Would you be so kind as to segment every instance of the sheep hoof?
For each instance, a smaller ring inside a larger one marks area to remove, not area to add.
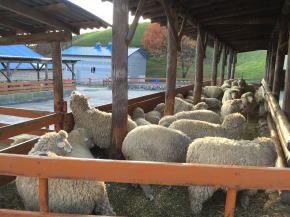
[[[153,201],[154,200],[154,196],[151,194],[147,195],[146,194],[146,198],[150,201]]]

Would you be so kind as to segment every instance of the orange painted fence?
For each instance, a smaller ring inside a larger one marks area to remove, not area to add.
[[[49,81],[38,81],[26,82],[22,82],[0,83],[0,95],[3,95],[16,93],[31,92],[35,92],[44,91],[53,90],[53,81],[51,80],[47,80]],[[72,88],[76,87],[76,83],[75,80],[64,80],[63,83],[65,89],[68,88]]]

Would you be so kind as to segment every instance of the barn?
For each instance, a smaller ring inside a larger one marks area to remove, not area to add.
[[[63,60],[69,59],[78,61],[75,65],[76,81],[79,83],[87,83],[89,79],[93,79],[95,81],[104,82],[102,81],[111,77],[111,73],[112,44],[110,43],[106,46],[101,46],[99,42],[93,47],[89,47],[73,46],[63,51],[62,50],[62,54]],[[128,48],[128,77],[146,77],[146,64],[148,57],[146,52],[140,48]],[[71,74],[68,68],[65,67],[63,72],[64,76],[64,79],[71,79]]]

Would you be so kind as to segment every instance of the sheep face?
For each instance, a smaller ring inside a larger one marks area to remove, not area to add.
[[[240,130],[244,129],[246,122],[246,120],[244,116],[239,113],[232,113],[234,114],[227,115],[224,120],[222,124],[223,127],[227,129],[242,129]]]
[[[84,146],[90,149],[94,147],[95,145],[93,141],[93,138],[89,137],[87,130],[83,128],[77,128],[69,133],[68,141],[69,140],[73,145],[73,142],[76,142],[83,146]]]
[[[58,132],[58,135],[56,139],[56,144],[53,145],[56,147],[53,152],[58,155],[66,155],[68,153],[72,152],[72,147],[67,140],[67,136],[68,136],[66,132],[62,130]]]
[[[71,95],[70,106],[72,110],[72,111],[76,112],[77,111],[85,111],[91,108],[90,107],[90,106],[88,102],[88,97],[87,97],[76,91],[73,91]]]

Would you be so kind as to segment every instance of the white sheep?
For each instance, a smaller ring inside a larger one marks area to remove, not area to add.
[[[224,91],[229,88],[231,88],[231,82],[229,80],[225,80],[222,86],[221,87]]]
[[[222,100],[222,104],[223,103],[228,100],[231,100],[240,98],[240,95],[239,90],[238,90],[234,88],[230,88],[230,89],[225,90]]]
[[[224,93],[223,89],[217,86],[205,86],[204,88],[203,86],[202,93],[206,96],[204,97],[211,98],[221,99],[222,95],[223,97],[223,91]]]
[[[224,101],[226,102],[222,105],[220,113],[221,117],[221,120],[224,120],[225,116],[229,115],[230,114],[239,112],[240,114],[243,111],[244,107],[243,103],[241,99],[236,99],[232,100]]]
[[[10,146],[11,146],[21,143],[25,142],[32,139],[36,138],[37,137],[32,135],[26,134],[21,134],[23,135],[16,136],[14,139],[13,143],[10,144]]]
[[[217,137],[223,137],[236,139],[239,138],[241,133],[244,129],[246,121],[245,117],[238,113],[234,113],[227,116],[225,118],[222,124],[215,124],[203,121],[195,120],[188,120],[184,119],[178,120],[172,123],[169,127],[170,128],[181,131],[187,135],[193,140],[197,138],[200,138],[208,136]]]
[[[176,114],[173,116],[166,116],[162,118],[159,122],[159,125],[166,127],[169,127],[172,122],[183,119],[194,120],[199,120],[217,124],[220,123],[220,116],[214,112],[209,110],[197,110],[195,111],[188,111],[180,112]]]
[[[188,146],[191,142],[191,139],[183,133],[179,131],[172,129],[166,128],[162,126],[154,125],[148,125],[146,126],[140,126],[128,133],[123,142],[122,147],[122,152],[124,156],[127,160],[147,161],[168,162],[185,162],[186,155]],[[154,199],[150,185],[140,185],[149,201]]]
[[[158,124],[159,120],[161,119],[161,115],[158,111],[154,110],[152,111],[151,111],[145,114],[145,120],[151,123],[152,124]]]
[[[158,104],[157,104],[154,110],[159,112],[161,115],[162,118],[164,116],[165,104],[166,103],[160,103]]]
[[[174,112],[174,114],[176,114],[180,112],[186,111],[199,110],[204,109],[208,109],[209,105],[208,107],[207,103],[203,102],[197,103],[199,104],[193,105],[193,104],[188,102],[183,99],[182,99],[175,97]]]
[[[175,96],[178,98],[184,99],[183,98],[185,97],[180,93],[179,93]]]
[[[48,179],[49,199],[49,211],[57,213],[80,214],[87,215],[100,212],[103,215],[116,215],[110,205],[104,182],[80,180],[56,179]],[[29,155],[56,157],[61,158],[62,156],[66,156],[82,158],[93,158],[87,146],[89,142],[84,129],[76,129],[70,133],[68,140],[71,141],[72,148],[72,152],[68,153],[65,152],[65,148],[70,146],[67,140],[67,134],[63,130],[58,133],[50,133],[41,137],[34,147],[29,153]],[[26,209],[29,210],[35,211],[39,210],[38,185],[38,179],[25,177],[17,177],[16,182],[17,189],[24,203]]]
[[[255,109],[257,105],[257,104],[254,93],[250,92],[246,92],[248,93],[244,93],[241,97],[241,101],[242,99],[243,105],[244,107],[242,112],[247,115],[253,112]]]
[[[76,91],[72,91],[70,105],[74,119],[75,123],[75,128],[83,128],[88,130],[90,137],[93,137],[95,143],[98,147],[103,148],[109,148],[111,144],[111,132],[112,118],[112,114],[110,113],[103,112],[97,109],[90,106],[88,102],[88,98],[81,94]],[[136,123],[129,118],[128,119],[128,131],[130,131],[136,127],[137,127]]]
[[[140,107],[137,107],[133,112],[132,118],[133,120],[137,125],[138,126],[152,124],[149,121],[145,120],[145,114],[144,110]]]
[[[222,105],[222,102],[219,100],[215,98],[208,98],[202,97],[201,100],[201,102],[205,102],[208,106],[208,109],[220,109]]]
[[[190,145],[188,149],[186,162],[189,163],[206,164],[231,165],[273,167],[275,166],[276,156],[277,156],[274,145],[271,139],[267,138],[258,138],[252,141],[246,140],[232,140],[224,138],[214,137],[207,137],[194,140]],[[195,215],[197,215],[201,212],[203,203],[211,197],[217,189],[217,188],[202,186],[189,186],[189,196],[192,210]],[[249,203],[249,198],[248,196],[256,192],[256,190],[252,190],[244,192],[241,203],[243,207],[247,207]]]

